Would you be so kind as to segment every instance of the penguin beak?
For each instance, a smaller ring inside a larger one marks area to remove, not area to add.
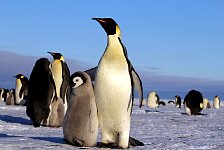
[[[52,52],[46,52],[52,55],[53,57],[54,53]]]
[[[101,24],[102,23],[104,23],[105,25],[106,21],[101,18],[92,18],[92,20],[95,20]]]

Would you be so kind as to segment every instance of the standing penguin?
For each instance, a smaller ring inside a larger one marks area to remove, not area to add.
[[[7,93],[6,99],[5,103],[6,101],[6,105],[14,105],[15,101],[15,89],[10,89]]]
[[[200,112],[203,108],[203,98],[202,94],[198,91],[194,90],[192,90],[185,96],[184,101],[185,112],[189,115],[196,115],[200,113]]]
[[[89,147],[96,146],[97,142],[98,128],[98,120],[97,111],[94,93],[92,83],[90,78],[89,75],[84,72],[79,71],[71,75],[70,81],[71,91],[69,98],[68,108],[66,114],[64,118],[63,129],[64,137],[67,142],[73,145],[80,146],[85,146]]]
[[[177,95],[175,97],[175,104],[176,108],[181,108],[181,97]]]
[[[220,100],[219,96],[216,95],[214,98],[213,102],[213,106],[215,109],[219,109],[220,107]]]
[[[4,99],[4,93],[5,89],[4,88],[0,88],[0,101],[2,101],[3,103]]]
[[[63,56],[59,53],[47,52],[49,53],[53,56],[54,60],[51,63],[50,67],[55,84],[56,88],[56,93],[57,97],[63,100],[64,106],[65,107],[64,109],[65,113],[67,109],[67,93],[71,93],[69,91],[69,82],[70,72],[68,67]]]
[[[52,78],[50,68],[49,70],[50,61],[46,58],[41,58],[36,61],[36,62],[31,73],[29,81],[29,87],[28,89],[29,95],[26,112],[28,116],[29,116],[35,127],[39,127],[40,125],[47,126],[49,125],[49,120],[51,108],[50,104],[51,104],[56,94],[55,93],[54,86],[54,82]]]
[[[117,23],[113,19],[109,18],[92,18],[95,20],[103,27],[107,34],[107,46],[105,50],[103,55],[99,61],[95,77],[95,81],[94,90],[95,94],[99,120],[99,125],[102,132],[102,143],[107,144],[112,143],[116,146],[122,148],[126,148],[128,147],[130,127],[130,123],[132,106],[133,102],[134,86],[136,83],[136,77],[138,82],[140,79],[130,62],[128,58],[127,53],[125,46],[121,43],[120,29]],[[142,106],[142,100],[139,105]]]
[[[15,105],[25,105],[27,100],[28,94],[28,78],[21,74],[19,74],[13,77],[16,77],[15,90]]]
[[[148,101],[148,107],[154,109],[158,107],[159,105],[159,98],[155,91],[152,92],[151,91],[148,95],[148,99],[147,97]]]

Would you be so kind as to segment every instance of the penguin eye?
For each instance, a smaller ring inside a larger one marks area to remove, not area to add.
[[[80,80],[77,79],[74,81],[78,82]]]

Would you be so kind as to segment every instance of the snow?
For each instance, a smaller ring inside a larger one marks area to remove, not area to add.
[[[146,145],[142,147],[133,147],[129,149],[146,149],[155,150],[159,149],[174,150],[188,149],[190,150],[201,149],[199,150],[208,149],[220,150],[224,148],[224,108],[223,101],[220,109],[214,109],[214,108],[202,110],[201,115],[191,116],[184,114],[184,108],[177,108],[172,104],[167,104],[156,109],[149,109],[145,106],[142,108],[138,108],[136,99],[132,113],[131,130],[130,135],[135,138],[143,142]],[[0,149],[8,150],[11,149],[28,149],[41,150],[46,149],[50,150],[73,149],[79,149],[81,148],[66,144],[63,140],[63,135],[62,128],[56,128],[44,127],[34,128],[26,114],[26,107],[22,106],[8,106],[1,102],[0,105]],[[97,148],[89,148],[92,149],[99,149]]]

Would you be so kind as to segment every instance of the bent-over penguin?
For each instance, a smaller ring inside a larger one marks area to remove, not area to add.
[[[47,126],[49,125],[49,118],[51,109],[50,107],[51,101],[52,103],[54,96],[55,98],[54,82],[52,78],[50,68],[49,70],[50,61],[46,58],[41,58],[36,61],[30,76],[28,89],[29,95],[26,112],[27,114],[30,118],[32,122],[35,127],[39,127],[40,125]]]
[[[194,90],[192,90],[188,92],[184,99],[184,103],[185,111],[188,115],[196,115],[200,113],[200,112],[203,108],[203,98],[202,94],[198,91]]]

